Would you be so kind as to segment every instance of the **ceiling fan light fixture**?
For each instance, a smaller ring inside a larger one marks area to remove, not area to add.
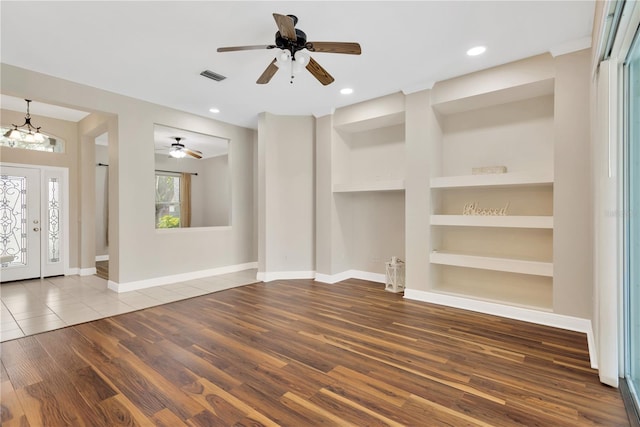
[[[280,68],[288,67],[290,65],[291,61],[291,55],[290,51],[283,49],[277,54],[276,58],[276,65]]]
[[[297,51],[294,56],[295,61],[301,66],[305,66],[309,63],[310,57],[309,53],[306,49],[302,49],[302,50]]]
[[[182,149],[172,149],[169,153],[169,155],[170,157],[178,159],[183,158],[187,155],[186,154]]]

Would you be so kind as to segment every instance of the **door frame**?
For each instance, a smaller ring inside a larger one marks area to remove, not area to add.
[[[61,238],[64,276],[78,273],[71,270],[69,266],[70,242],[70,226],[69,199],[69,168],[43,165],[37,165],[17,163],[0,162],[0,166],[12,167],[38,170],[40,174],[40,186],[41,226],[46,210],[42,211],[43,206],[46,207],[46,203],[42,202],[47,199],[45,189],[47,188],[45,179],[47,171],[56,173],[62,175],[62,191],[60,196],[62,215],[62,233]],[[47,237],[46,233],[40,233],[40,279],[44,278],[44,274],[47,251],[46,239]]]

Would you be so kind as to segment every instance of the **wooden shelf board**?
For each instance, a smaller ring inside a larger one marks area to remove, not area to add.
[[[469,175],[459,176],[452,176],[436,177],[431,179],[431,188],[449,188],[494,187],[531,186],[549,186],[553,184],[553,178],[552,174],[507,173],[503,174]]]
[[[524,228],[553,229],[553,216],[484,216],[462,215],[431,215],[431,225],[438,226],[461,226],[484,227]]]
[[[553,264],[549,262],[545,262],[506,258],[488,257],[454,253],[442,252],[431,252],[430,257],[431,263],[438,264],[471,268],[499,271],[523,274],[553,277]]]
[[[405,188],[404,180],[400,179],[401,180],[374,181],[363,183],[337,183],[333,184],[333,193],[339,193],[364,192],[381,191],[403,191]]]

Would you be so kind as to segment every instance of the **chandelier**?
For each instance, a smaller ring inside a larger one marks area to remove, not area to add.
[[[14,140],[29,143],[43,143],[50,139],[40,132],[41,127],[37,127],[32,124],[30,115],[29,106],[32,101],[28,99],[24,99],[27,103],[27,108],[25,118],[25,122],[21,125],[12,124],[13,129],[10,129],[4,133],[4,137]]]

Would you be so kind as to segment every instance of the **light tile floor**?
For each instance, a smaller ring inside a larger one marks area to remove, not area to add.
[[[252,269],[239,272],[221,275],[123,293],[117,293],[107,289],[107,281],[96,276],[70,276],[5,283],[0,285],[0,342],[35,334],[85,322],[223,290],[256,282],[256,269]]]

